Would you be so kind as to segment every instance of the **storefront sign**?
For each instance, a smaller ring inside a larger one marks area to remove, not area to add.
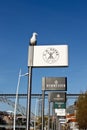
[[[66,91],[67,89],[67,78],[65,77],[43,77],[42,80],[42,90],[47,90],[45,91],[50,90],[57,90],[60,91],[58,90],[62,91]]]
[[[48,98],[49,102],[66,102],[66,93],[64,92],[61,93],[57,92],[51,92],[48,94]]]
[[[56,109],[62,109],[66,108],[66,103],[60,102],[54,102],[53,108]]]

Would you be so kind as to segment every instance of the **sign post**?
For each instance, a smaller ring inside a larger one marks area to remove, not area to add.
[[[42,93],[43,91],[45,92],[45,91],[66,91],[67,90],[67,78],[66,77],[61,77],[59,78],[59,77],[44,77],[42,78]],[[49,109],[48,109],[48,130],[50,129],[50,102],[51,102],[51,100],[53,100],[54,99],[55,102],[55,99],[59,101],[61,100],[62,102],[65,101],[65,93],[51,93],[49,94],[50,97],[49,97]],[[44,118],[44,115],[42,115],[42,128],[44,128],[43,118]],[[55,99],[54,99],[55,96]],[[53,96],[52,96],[53,95]],[[56,97],[57,96],[57,97]],[[57,98],[57,99],[56,98]],[[44,105],[44,104],[43,105]],[[42,130],[43,130],[43,129]]]
[[[30,120],[31,116],[30,118],[31,112],[31,89],[32,85],[31,87],[32,81],[32,70],[33,56],[34,50],[34,46],[31,46],[31,48],[29,52],[28,51],[29,55],[29,58],[31,62],[30,61],[30,66],[28,66],[28,84],[27,97],[27,113],[26,117],[27,119],[26,126],[26,130],[30,130]]]
[[[32,73],[32,67],[29,67],[28,70],[28,88],[27,92],[28,90],[27,94],[28,92],[27,99],[27,117],[26,130],[30,130],[30,117],[31,113],[30,115],[31,111],[31,87]]]
[[[42,94],[42,130],[44,130],[44,106],[45,94],[44,95],[45,91],[43,89]]]
[[[49,103],[48,106],[49,104],[48,109],[48,130],[50,129],[50,102],[47,103]]]
[[[48,95],[49,108],[48,117],[48,130],[50,130],[50,126],[49,128],[50,124],[50,102],[54,102],[52,103],[59,102],[63,102],[61,103],[66,102],[66,93],[64,92],[61,93],[57,92],[50,92]]]
[[[25,130],[30,130],[30,120],[31,104],[31,89],[32,73],[32,67],[67,67],[68,65],[68,45],[48,45],[46,46],[29,46],[28,53],[28,70],[29,74],[28,79],[28,92],[27,107],[27,129]],[[44,110],[43,111],[43,115],[42,118],[43,118],[42,120],[43,124],[42,128],[43,128],[42,130],[44,129],[44,119],[43,121],[44,117],[43,119],[44,115]],[[44,109],[44,101],[43,99],[43,110]],[[57,82],[55,82],[56,85],[59,83]],[[62,88],[65,88],[65,86],[62,86]],[[60,88],[58,87],[60,86],[56,86],[56,87]],[[43,88],[43,92],[45,91]],[[44,96],[42,97],[44,98]]]

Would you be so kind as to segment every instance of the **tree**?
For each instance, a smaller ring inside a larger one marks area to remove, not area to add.
[[[78,98],[76,105],[77,109],[76,116],[77,121],[80,129],[82,129],[86,130],[87,128],[87,90],[86,92],[81,94]]]

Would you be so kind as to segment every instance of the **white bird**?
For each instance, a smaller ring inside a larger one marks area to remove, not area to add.
[[[38,35],[35,31],[32,35],[32,37],[30,39],[30,45],[36,45],[37,41],[37,35]]]

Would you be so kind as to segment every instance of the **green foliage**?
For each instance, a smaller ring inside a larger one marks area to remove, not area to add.
[[[77,106],[76,118],[80,129],[86,129],[87,127],[87,92],[83,93],[78,97],[78,98],[76,106]]]

